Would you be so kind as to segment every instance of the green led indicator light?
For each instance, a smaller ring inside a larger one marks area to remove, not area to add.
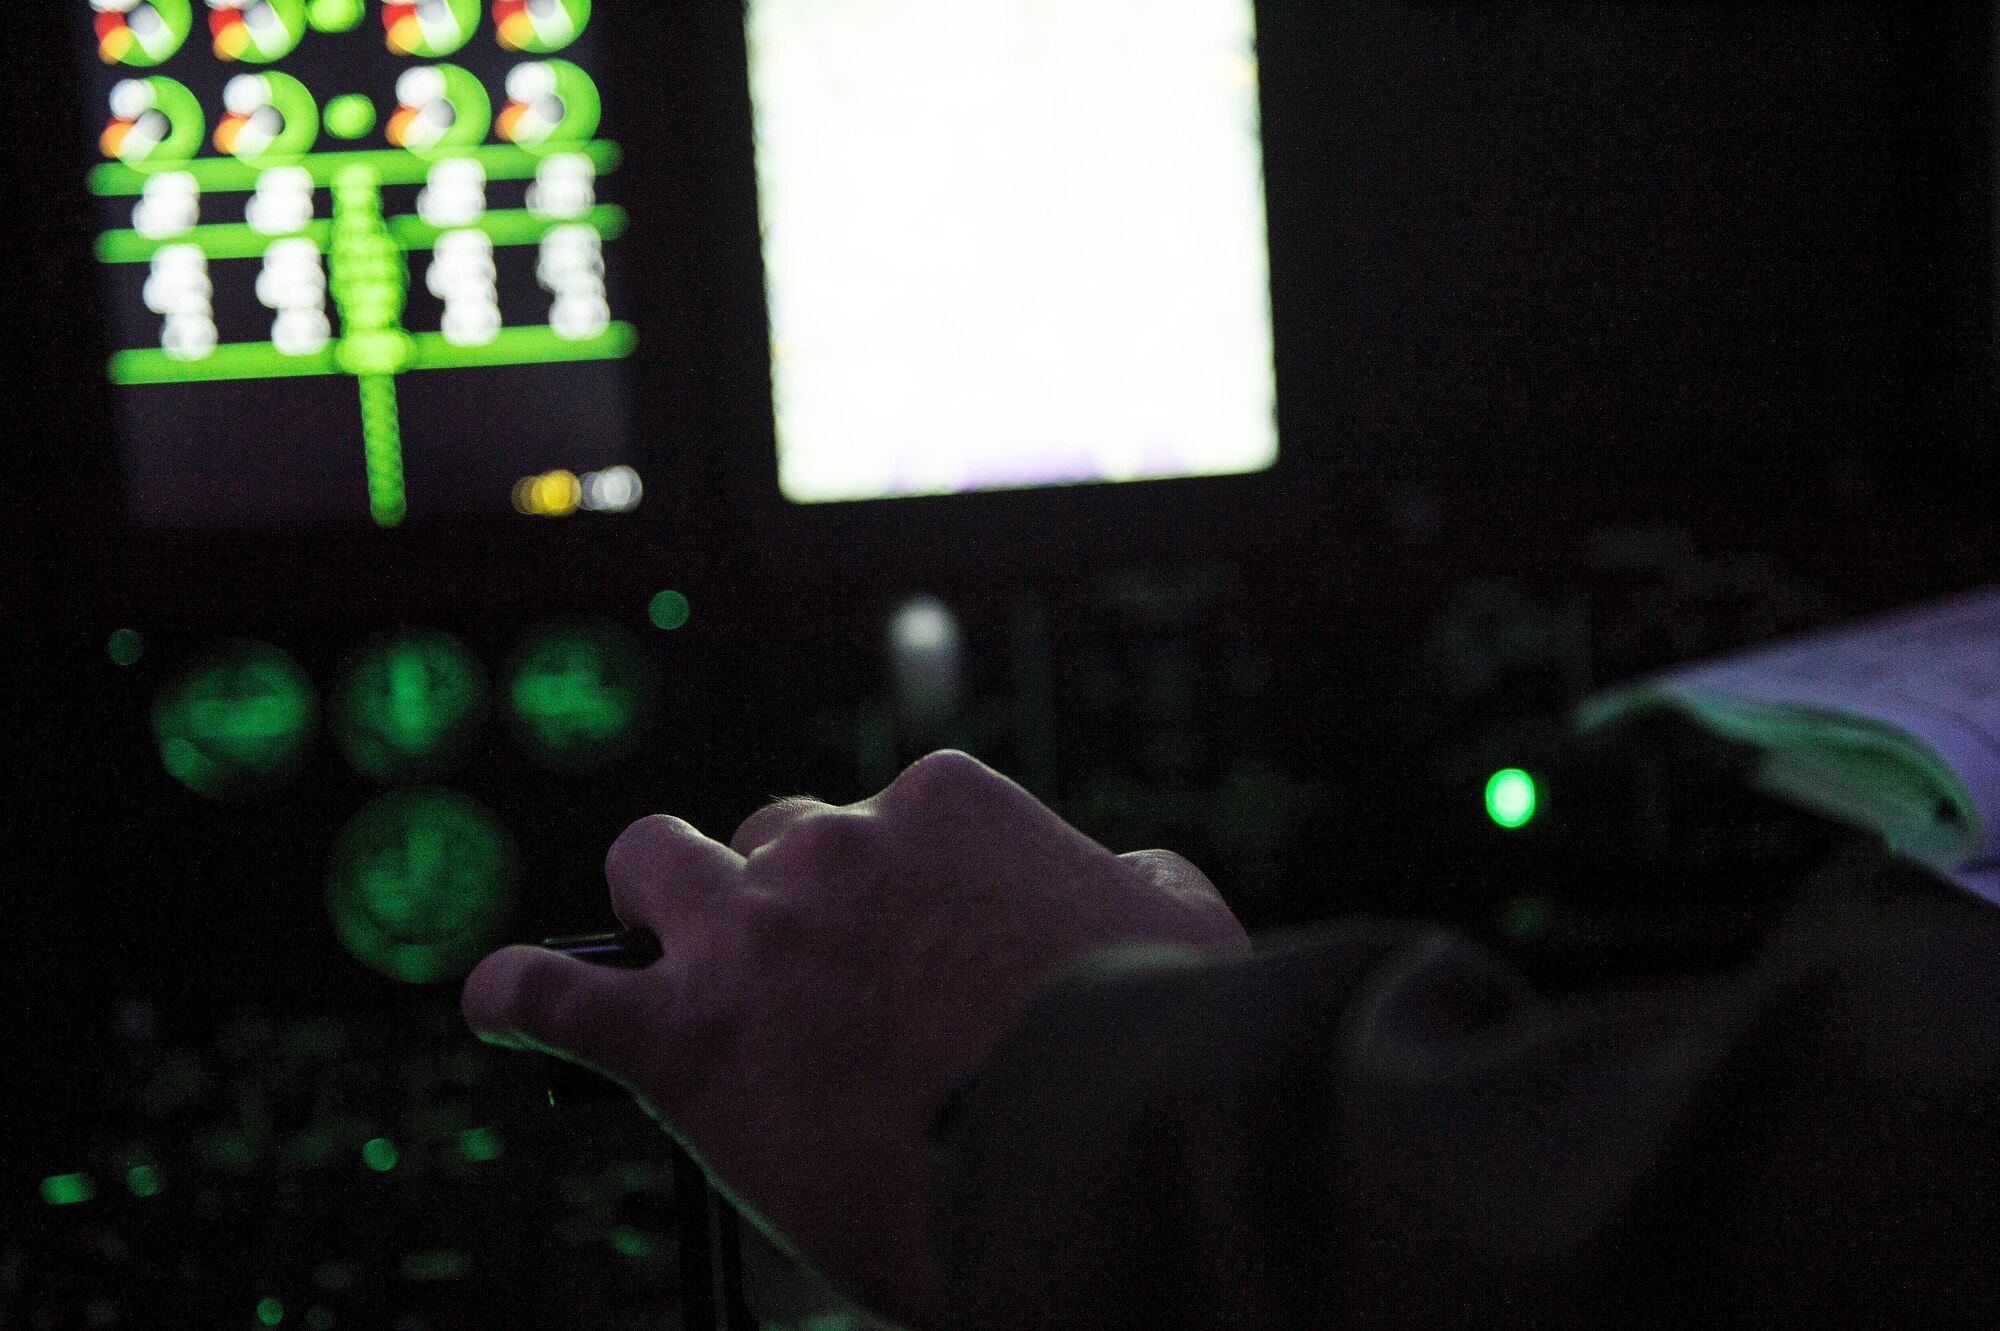
[[[367,96],[356,93],[338,95],[329,101],[323,113],[324,127],[329,134],[342,140],[355,140],[366,136],[375,126],[377,119],[376,107]]]
[[[546,53],[561,49],[575,41],[588,23],[591,10],[590,0],[558,0],[554,3],[541,0],[537,3],[496,6],[497,38],[502,48],[537,53]]]
[[[378,1137],[370,1140],[363,1145],[362,1152],[364,1161],[370,1169],[380,1172],[386,1172],[395,1168],[399,1160],[399,1153],[394,1143],[387,1139]]]
[[[349,31],[361,21],[365,13],[364,0],[311,0],[307,13],[308,22],[317,32],[334,33]]]
[[[418,787],[387,793],[363,808],[338,835],[329,862],[326,907],[337,937],[353,956],[378,973],[408,983],[429,983],[462,976],[493,945],[510,908],[516,869],[515,846],[498,817],[467,796],[438,788]]]
[[[1534,815],[1537,805],[1537,792],[1534,779],[1526,772],[1516,767],[1495,772],[1487,782],[1485,793],[1486,811],[1493,822],[1504,828],[1517,828],[1528,822]]]
[[[156,1195],[161,1191],[162,1186],[157,1170],[150,1166],[141,1165],[134,1167],[127,1172],[126,1181],[129,1191],[136,1197],[144,1198]]]
[[[491,1128],[474,1128],[461,1132],[458,1139],[459,1152],[464,1160],[477,1163],[493,1161],[502,1154],[503,1147],[499,1135]]]
[[[440,777],[460,766],[487,713],[489,692],[486,677],[476,657],[458,640],[436,630],[418,630],[379,641],[363,650],[349,672],[331,710],[335,744],[357,771],[383,784]]]
[[[605,621],[554,627],[535,634],[517,651],[510,673],[508,700],[513,732],[533,761],[550,770],[571,774],[601,770],[627,758],[641,741],[652,713],[655,690],[654,669],[633,634]]]
[[[460,155],[482,143],[493,123],[491,101],[481,81],[468,71],[454,64],[441,63],[405,69],[396,82],[398,106],[385,128],[385,137],[393,144],[429,162]]]
[[[82,1172],[46,1177],[40,1185],[40,1194],[44,1201],[51,1205],[66,1205],[88,1201],[95,1197],[95,1187],[89,1175]]]
[[[648,608],[649,620],[660,630],[675,630],[687,623],[690,613],[690,605],[687,597],[678,591],[664,590],[652,596]]]
[[[317,697],[303,669],[289,655],[268,644],[243,639],[223,644],[195,660],[163,690],[153,710],[152,723],[164,768],[196,793],[232,800],[271,791],[292,778],[308,757],[317,726]]]
[[[258,1302],[256,1309],[256,1315],[261,1324],[267,1326],[276,1326],[283,1322],[284,1316],[284,1308],[281,1300],[274,1297],[265,1297]]]
[[[135,664],[143,654],[144,644],[142,636],[134,630],[122,627],[110,634],[107,649],[110,660],[121,667]]]

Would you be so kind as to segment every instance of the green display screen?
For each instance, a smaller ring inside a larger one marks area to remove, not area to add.
[[[384,784],[444,777],[459,768],[488,711],[488,685],[479,660],[459,641],[436,630],[416,630],[380,639],[363,649],[349,667],[331,710],[335,744],[356,770]]]
[[[518,861],[514,843],[497,816],[471,798],[442,788],[416,787],[386,793],[363,808],[338,835],[328,866],[326,905],[335,932],[349,952],[372,969],[401,981],[424,983],[460,976],[493,944],[510,908]]]
[[[631,633],[609,622],[562,625],[539,631],[523,644],[512,661],[508,691],[509,712],[517,740],[536,764],[557,772],[578,773],[599,770],[627,758],[643,739],[654,710],[655,678],[651,664]]]
[[[631,510],[644,489],[627,456],[624,361],[637,339],[616,298],[618,242],[630,220],[614,198],[623,149],[606,131],[599,30],[589,0],[64,0],[76,6],[97,161],[86,180],[98,203],[95,231],[131,512],[144,526],[349,521],[380,526],[483,509],[514,520]]]
[[[309,758],[318,723],[318,697],[302,666],[279,648],[250,639],[225,642],[190,661],[160,692],[151,720],[163,767],[176,779],[196,792],[225,800],[266,793],[287,783]]]

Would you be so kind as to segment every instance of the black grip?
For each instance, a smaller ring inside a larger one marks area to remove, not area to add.
[[[544,940],[539,946],[596,964],[625,969],[644,969],[663,954],[658,938],[643,929],[627,931],[566,936]],[[613,1098],[627,1093],[623,1087],[587,1069],[563,1059],[544,1056],[549,1106]]]
[[[743,1296],[738,1215],[725,1199],[712,1193],[701,1167],[677,1140],[669,1144],[674,1174],[683,1331],[713,1331],[719,1324],[733,1331],[751,1331],[757,1324]],[[664,954],[658,938],[643,929],[546,939],[539,945],[592,963],[626,969],[643,969]],[[625,1088],[593,1072],[562,1059],[546,1056],[550,1107],[625,1095]],[[720,1228],[723,1298],[718,1316],[712,1255],[717,1225],[712,1223],[711,1205]]]

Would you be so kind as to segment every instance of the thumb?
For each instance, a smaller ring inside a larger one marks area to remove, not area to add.
[[[1162,849],[1145,849],[1125,853],[1119,858],[1139,871],[1143,878],[1155,888],[1168,896],[1191,901],[1213,899],[1219,895],[1209,879],[1193,864],[1174,852]]]
[[[545,948],[514,944],[486,956],[464,981],[460,1008],[469,1027],[483,1040],[512,1048],[553,1053],[622,1079],[638,1069],[643,1000],[636,983],[641,973],[596,965]]]
[[[1161,849],[1146,849],[1120,855],[1159,896],[1187,910],[1184,918],[1192,927],[1186,941],[1210,951],[1245,953],[1250,949],[1249,936],[1221,894],[1201,870],[1176,853]]]

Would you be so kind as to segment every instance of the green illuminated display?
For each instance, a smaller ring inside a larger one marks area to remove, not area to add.
[[[427,160],[437,160],[480,144],[492,125],[491,103],[477,78],[456,65],[442,63],[409,69],[400,76],[395,87],[399,106],[385,129],[389,141]]]
[[[82,1173],[72,1173],[45,1178],[40,1185],[40,1194],[45,1202],[52,1205],[67,1205],[90,1200],[96,1196],[95,1186],[89,1175]]]
[[[1510,829],[1522,826],[1533,817],[1538,802],[1535,783],[1529,774],[1517,768],[1509,768],[1494,773],[1487,783],[1485,791],[1485,804],[1488,815],[1499,826]]]
[[[389,50],[408,59],[387,61],[358,28],[371,22],[365,0],[98,0],[93,21],[110,111],[87,185],[102,202],[94,253],[103,264],[147,266],[143,285],[123,275],[111,288],[122,303],[142,288],[145,312],[125,311],[106,369],[112,383],[131,387],[343,375],[355,379],[364,483],[350,491],[382,528],[407,520],[405,373],[618,360],[634,354],[636,326],[613,319],[604,279],[605,244],[627,231],[625,211],[597,200],[598,182],[622,165],[619,145],[596,137],[603,109],[582,37],[593,7],[581,0],[491,4],[497,48],[528,54],[498,63],[474,41],[488,16],[486,0],[385,0],[379,7]],[[139,394],[120,400],[150,418],[130,442],[137,451],[174,447],[159,421],[200,418],[199,409]],[[189,39],[205,16],[213,51]],[[524,180],[527,189],[498,190],[487,207],[490,185]],[[528,430],[502,447],[536,446]],[[441,59],[463,49],[467,68]],[[569,61],[547,57],[574,45]]]
[[[100,7],[93,20],[99,55],[105,63],[132,66],[155,66],[172,57],[189,36],[192,26],[191,0],[139,0],[128,8]]]
[[[380,527],[396,526],[406,514],[399,418],[392,379],[410,360],[413,345],[401,322],[408,271],[402,251],[382,219],[378,180],[368,168],[355,165],[343,171],[333,183],[334,217],[329,285],[340,315],[343,335],[333,351],[336,365],[359,380],[368,497],[371,516]]]
[[[259,1301],[256,1307],[256,1314],[260,1323],[265,1326],[276,1326],[282,1323],[284,1316],[284,1309],[282,1301],[275,1297],[267,1297]]]
[[[373,170],[382,184],[419,184],[427,178],[429,164],[405,150],[370,150],[314,153],[300,164],[309,171],[314,186],[329,186],[339,172],[350,166],[364,166]],[[458,155],[478,163],[489,181],[533,179],[537,173],[541,158],[515,145],[484,145]],[[186,169],[201,189],[211,191],[248,190],[255,187],[261,171],[228,158],[203,158],[186,164]],[[91,193],[105,197],[141,195],[146,183],[145,174],[114,161],[97,164],[88,174],[86,184]],[[577,149],[600,175],[614,171],[623,163],[622,149],[614,143],[600,139]]]
[[[430,59],[456,51],[468,42],[479,25],[481,0],[425,0],[420,4],[408,0],[386,0],[382,8],[387,47],[398,54]]]
[[[198,99],[184,85],[161,74],[141,79],[125,79],[114,85],[109,98],[111,118],[99,137],[101,152],[137,175],[140,192],[148,175],[181,167],[200,150],[205,131],[205,118]]]
[[[163,1189],[157,1169],[150,1166],[140,1165],[128,1170],[126,1180],[129,1191],[136,1197],[145,1198],[156,1195]]]
[[[107,646],[108,655],[115,664],[122,666],[134,665],[140,658],[144,649],[143,637],[133,629],[121,628],[111,633]]]
[[[655,689],[654,668],[633,636],[614,623],[557,626],[534,635],[517,653],[510,675],[508,701],[515,734],[533,761],[552,770],[569,774],[598,770],[625,759],[639,745],[651,716]]]
[[[591,0],[498,0],[494,7],[498,41],[503,48],[545,54],[561,49],[579,37],[590,19]]]
[[[244,223],[215,223],[191,228],[172,241],[146,236],[135,230],[114,230],[101,233],[95,245],[98,260],[115,263],[143,262],[151,259],[165,243],[196,243],[210,259],[253,258],[263,255],[270,246],[270,235]],[[487,211],[475,228],[488,236],[496,246],[534,244],[546,234],[547,222],[524,210],[495,210]],[[384,219],[392,237],[405,249],[429,247],[443,230],[416,217],[402,216]],[[613,239],[625,232],[628,215],[616,206],[602,205],[576,220],[596,231],[602,239]],[[335,231],[332,223],[322,220],[308,223],[297,232],[322,246],[330,241]],[[516,329],[507,331],[523,333],[546,330]],[[214,355],[226,354],[228,348],[218,347]]]
[[[629,324],[613,323],[600,336],[587,340],[567,340],[547,329],[504,329],[491,344],[479,347],[454,347],[439,334],[412,334],[409,370],[423,370],[621,358],[631,353],[637,336]],[[115,355],[109,375],[114,382],[122,384],[217,381],[221,380],[339,374],[345,372],[329,352],[295,357],[278,352],[269,342],[219,347],[213,357],[199,362],[177,361],[163,351],[127,351]]]
[[[335,700],[332,719],[335,742],[356,770],[383,783],[435,778],[459,767],[488,710],[487,679],[476,657],[457,640],[441,632],[426,630],[400,635],[372,645],[357,659]]]
[[[601,100],[594,83],[580,67],[560,59],[519,64],[506,77],[508,101],[495,122],[495,131],[502,137],[536,153],[571,150],[576,144],[590,140],[601,118]]]
[[[464,1130],[459,1134],[458,1141],[459,1153],[465,1161],[478,1163],[487,1162],[499,1158],[503,1151],[503,1145],[500,1137],[493,1129],[481,1127]]]
[[[372,1169],[379,1172],[386,1172],[394,1168],[399,1161],[399,1153],[393,1142],[385,1138],[372,1138],[362,1146],[363,1161]]]
[[[273,71],[260,74],[243,74],[231,79],[224,89],[225,117],[218,125],[213,140],[218,149],[253,167],[262,167],[291,162],[307,153],[318,139],[319,115],[314,97],[302,83],[288,75]]]
[[[307,28],[304,0],[209,0],[209,18],[214,54],[221,60],[267,63],[281,59],[296,48]]]
[[[415,786],[384,795],[362,809],[339,834],[330,859],[326,900],[329,917],[342,944],[361,962],[385,976],[410,983],[428,983],[462,976],[495,942],[510,905],[516,868],[514,845],[500,820],[482,805],[454,791]]]
[[[163,690],[153,710],[152,723],[164,768],[193,791],[218,798],[241,798],[269,791],[289,780],[308,757],[317,726],[317,697],[305,672],[289,655],[266,643],[244,640],[224,644],[196,659]]]

